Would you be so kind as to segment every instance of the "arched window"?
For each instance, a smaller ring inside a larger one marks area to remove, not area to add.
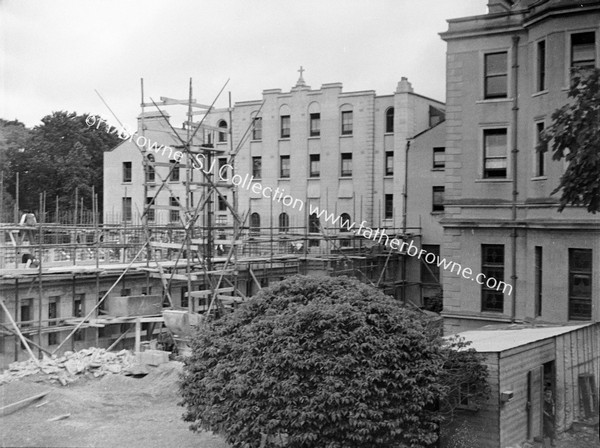
[[[340,216],[340,232],[348,232],[350,229],[351,222],[351,218],[349,214],[347,213],[342,213]]]
[[[385,132],[388,133],[393,133],[394,131],[394,107],[391,107],[386,110],[385,117]]]
[[[320,221],[316,213],[314,213],[309,216],[309,232],[312,233],[319,233],[320,231]]]
[[[219,132],[218,141],[218,142],[222,143],[223,142],[227,142],[227,133],[223,132]],[[221,119],[218,123],[218,127],[220,128],[227,129],[227,125],[226,121],[222,120]]]
[[[261,222],[260,221],[260,215],[255,212],[251,214],[250,219],[250,230],[253,231],[259,231],[260,229]]]
[[[279,231],[282,232],[288,232],[289,230],[289,216],[288,214],[284,212],[279,215]]]

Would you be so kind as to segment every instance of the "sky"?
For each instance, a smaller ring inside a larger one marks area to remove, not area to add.
[[[441,100],[445,100],[445,43],[437,34],[447,30],[447,19],[486,13],[487,0],[110,0],[0,0],[0,118],[20,120],[30,127],[40,124],[41,118],[55,111],[98,114],[117,124],[96,93],[100,93],[120,120],[131,126],[140,112],[140,78],[144,78],[145,100],[167,97],[184,99],[188,97],[189,78],[193,78],[194,100],[210,105],[228,80],[224,92],[217,101],[217,107],[227,107],[229,91],[233,101],[261,100],[263,90],[277,88],[287,91],[296,84],[302,65],[305,82],[315,90],[325,83],[342,82],[344,91],[375,90],[378,95],[392,94],[401,78],[406,76],[417,93]],[[175,119],[180,113],[169,110]]]

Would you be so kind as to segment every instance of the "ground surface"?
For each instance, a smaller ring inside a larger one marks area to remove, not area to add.
[[[152,447],[213,448],[228,448],[222,439],[210,433],[196,434],[188,430],[188,424],[180,419],[184,408],[177,406],[177,374],[180,364],[171,362],[152,370],[146,377],[139,379],[118,375],[111,375],[100,378],[82,378],[66,387],[35,382],[36,377],[29,377],[2,386],[0,400],[7,404],[15,397],[25,398],[49,389],[49,393],[45,398],[0,419],[0,447],[118,447],[147,448]],[[47,420],[70,413],[68,418],[55,421]]]

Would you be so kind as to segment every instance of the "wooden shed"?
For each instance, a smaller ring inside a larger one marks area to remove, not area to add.
[[[492,393],[490,399],[478,409],[463,402],[457,420],[445,431],[446,435],[459,425],[467,426],[469,436],[478,447],[501,448],[518,446],[526,441],[542,440],[543,394],[545,389],[552,389],[555,405],[555,427],[558,433],[568,430],[574,422],[598,412],[598,379],[600,375],[600,323],[588,323],[579,325],[543,326],[511,325],[507,326],[490,326],[458,334],[471,343],[471,347],[484,355],[489,371],[489,381]]]

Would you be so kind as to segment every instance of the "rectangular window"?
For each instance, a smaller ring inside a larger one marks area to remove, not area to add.
[[[351,111],[343,111],[341,114],[341,119],[342,123],[341,132],[342,135],[352,135],[353,131],[353,112]]]
[[[131,221],[132,219],[132,201],[131,197],[123,197],[122,200],[122,216],[124,221]]]
[[[262,117],[254,117],[253,122],[252,139],[258,141],[262,140]]]
[[[534,291],[534,316],[538,317],[542,315],[542,280],[543,282],[542,273],[542,246],[535,246],[535,250],[534,257],[535,255],[534,266],[535,271],[534,286],[535,290]]]
[[[542,40],[537,43],[537,59],[536,63],[537,67],[536,89],[538,92],[546,89],[546,41]]]
[[[569,320],[591,320],[592,314],[592,249],[569,249]]]
[[[484,132],[484,159],[483,178],[507,178],[507,129],[486,129]]]
[[[352,154],[350,153],[342,153],[341,156],[341,177],[351,177],[352,175]]]
[[[309,177],[320,177],[320,155],[318,154],[311,154],[310,157],[310,162]]]
[[[252,176],[256,179],[260,179],[262,176],[262,160],[261,156],[253,156],[252,159]]]
[[[290,138],[291,133],[290,126],[290,116],[288,115],[283,115],[280,117],[281,123],[280,134],[281,138]]]
[[[170,211],[170,222],[175,222],[179,221],[179,205],[180,207],[179,197],[170,197],[170,206],[173,207],[177,207],[177,209],[171,210]]]
[[[499,98],[507,98],[508,74],[508,68],[507,59],[508,53],[505,51],[503,52],[490,53],[485,55],[484,68],[485,72],[484,79],[484,98],[488,99]]]
[[[441,186],[433,186],[432,189],[432,212],[439,212],[444,211],[444,197],[445,187]]]
[[[58,314],[60,298],[58,296],[54,296],[49,298],[48,309],[48,326],[57,326],[58,324],[57,317],[58,319]],[[53,332],[48,334],[48,345],[54,345],[58,344],[58,332]]]
[[[227,179],[228,179],[228,167],[226,167],[228,161],[226,157],[220,157],[222,158],[218,158],[218,167],[219,171],[218,172],[219,180],[223,181]]]
[[[132,182],[132,162],[128,161],[129,162],[124,162],[122,163],[123,169],[123,182]]]
[[[169,165],[170,171],[170,176],[169,180],[173,182],[179,182],[180,178],[180,173],[179,162],[176,160],[171,160],[169,161],[170,167]]]
[[[227,196],[225,195],[222,196],[224,197],[218,196],[218,211],[227,211]]]
[[[23,328],[29,327],[33,324],[29,321],[32,321],[32,309],[33,299],[25,299],[21,301],[20,308],[20,320],[22,329]]]
[[[503,292],[490,287],[489,285],[495,286],[504,279],[504,245],[493,244],[495,245],[481,245],[482,255],[482,266],[481,273],[485,276],[481,281],[483,282],[482,287],[482,311],[503,312],[504,296]]]
[[[280,156],[280,178],[289,178],[290,176],[290,156],[288,155],[283,155],[285,156]]]
[[[387,219],[392,219],[393,217],[393,208],[394,210],[393,203],[393,194],[385,194],[385,201],[384,218]]]
[[[393,151],[386,151],[385,156],[385,174],[386,176],[390,176],[394,174],[394,155]]]
[[[72,316],[75,317],[83,317],[84,315],[84,310],[85,294],[76,294],[73,303],[73,311]]]
[[[320,113],[311,113],[310,116],[310,135],[311,137],[320,136]]]
[[[146,168],[146,182],[149,183],[155,183],[155,167],[151,164],[154,162],[148,162]]]
[[[591,32],[575,33],[571,35],[571,68],[594,68],[596,64],[595,33],[592,30]]]
[[[147,216],[147,220],[151,222],[155,222],[155,209],[150,207],[155,204],[154,198],[152,197],[147,197],[146,200]]]
[[[439,170],[445,169],[445,148],[443,147],[435,147],[437,148],[433,148],[433,169],[441,169]]]
[[[539,121],[536,125],[536,144],[534,148],[535,154],[535,176],[538,177],[545,176],[545,165],[546,145],[544,145],[544,152],[538,151],[538,145],[541,140],[541,135],[544,130],[544,123]]]
[[[429,263],[424,260],[424,258],[421,258],[421,282],[425,284],[441,284],[440,272],[440,268],[435,261],[433,263]],[[440,245],[422,245],[422,249],[427,251],[427,253],[431,253],[436,255],[436,261],[440,254]]]

